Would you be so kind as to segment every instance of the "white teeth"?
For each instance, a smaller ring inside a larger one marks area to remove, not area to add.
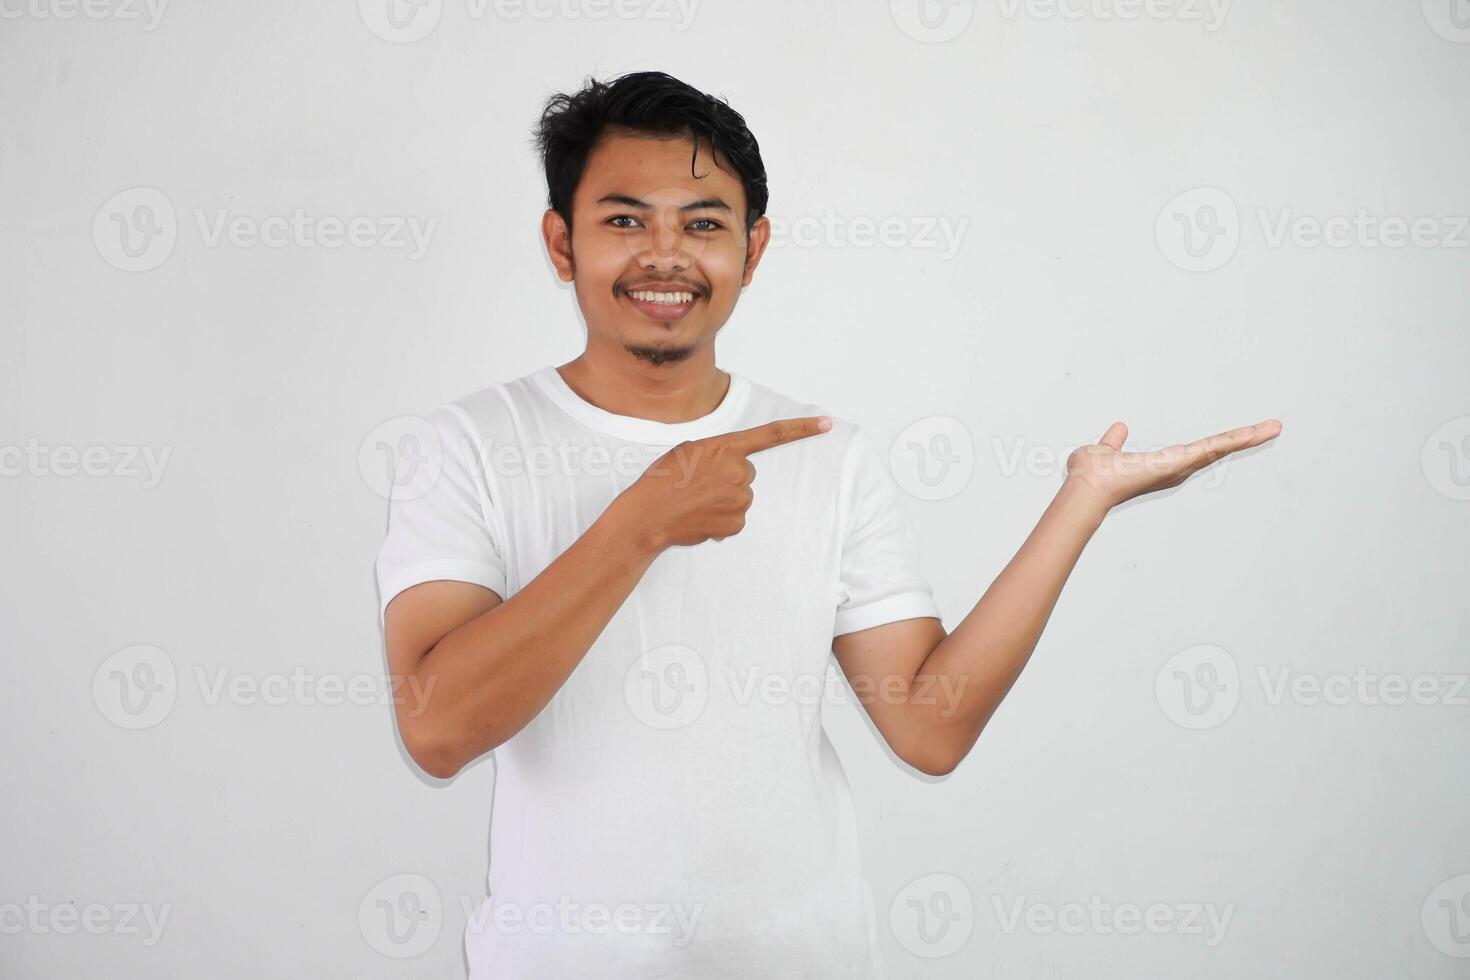
[[[630,291],[628,295],[640,301],[664,305],[676,305],[693,301],[694,294],[687,292],[679,292],[671,293],[644,291]]]

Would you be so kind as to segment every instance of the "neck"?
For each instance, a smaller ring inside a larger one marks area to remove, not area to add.
[[[591,350],[556,368],[563,379],[579,397],[608,412],[665,423],[692,421],[713,412],[725,397],[731,381],[729,375],[715,367],[712,349],[707,357],[696,357],[656,366],[628,356],[611,361],[593,356]]]

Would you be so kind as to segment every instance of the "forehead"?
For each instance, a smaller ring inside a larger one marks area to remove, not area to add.
[[[593,206],[604,195],[617,194],[653,201],[657,197],[676,197],[686,194],[692,198],[720,197],[736,211],[744,206],[743,184],[723,156],[712,155],[708,142],[701,141],[696,157],[693,140],[687,136],[665,139],[641,135],[607,134],[590,153],[574,197],[577,205]]]

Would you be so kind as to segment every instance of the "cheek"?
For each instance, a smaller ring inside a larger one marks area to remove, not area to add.
[[[743,277],[745,262],[745,250],[742,244],[731,247],[713,248],[707,249],[701,257],[701,265],[708,280],[712,284],[738,285]]]
[[[605,286],[623,274],[629,266],[630,257],[623,242],[619,238],[599,235],[593,233],[574,238],[572,250],[578,278],[587,280],[588,285]]]

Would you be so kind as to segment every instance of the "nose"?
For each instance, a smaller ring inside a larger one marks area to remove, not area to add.
[[[694,238],[685,233],[682,213],[675,209],[667,209],[656,213],[650,220],[648,234],[636,237],[641,246],[635,258],[644,270],[652,272],[673,272],[682,271],[692,266],[694,257],[691,247]]]

